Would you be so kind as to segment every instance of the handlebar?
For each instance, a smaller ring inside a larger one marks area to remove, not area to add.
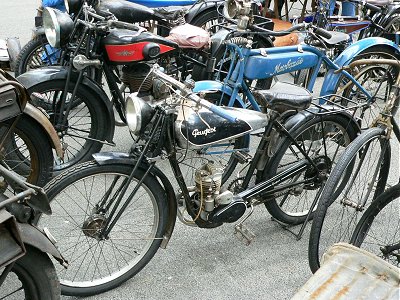
[[[203,107],[208,109],[219,116],[231,122],[236,122],[236,117],[231,115],[228,111],[221,107],[215,105],[197,95],[193,93],[191,89],[189,88],[183,83],[164,73],[159,69],[158,65],[154,65],[152,72],[158,77],[162,79],[178,89],[182,92],[185,97],[198,104]]]

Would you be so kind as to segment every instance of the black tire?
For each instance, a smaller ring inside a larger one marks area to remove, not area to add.
[[[347,145],[357,137],[357,129],[353,126],[349,126],[349,118],[338,114],[324,116],[324,123],[321,123],[321,119],[317,116],[296,126],[290,130],[290,134],[307,153],[326,175],[327,177]],[[314,198],[318,196],[320,188],[324,185],[326,178],[307,185],[303,184],[296,185],[288,191],[283,191],[280,195],[266,200],[265,205],[272,217],[281,222],[287,224],[296,225],[304,222],[314,200]],[[269,163],[265,167],[262,174],[262,180],[266,180],[273,177],[286,168],[294,163],[305,158],[294,145],[290,139],[282,135],[282,139],[274,149],[277,149]],[[291,183],[304,180],[308,176],[313,178],[312,165],[306,171],[302,173],[296,178],[290,178],[280,184]],[[325,134],[321,134],[324,127]],[[309,217],[313,218],[313,211]]]
[[[50,46],[49,45],[45,36],[41,35],[36,37],[28,42],[21,50],[18,56],[16,61],[15,72],[15,77],[16,77],[30,70],[36,69],[42,67],[50,65],[58,64],[58,59],[55,57],[50,59],[44,60],[43,57],[47,57],[46,51],[47,52],[46,46]]]
[[[107,239],[96,239],[96,233],[101,230],[97,226],[101,226],[112,208],[96,211],[95,207],[101,200],[105,192],[109,177],[117,180],[112,193],[117,193],[116,189],[120,186],[118,182],[122,183],[123,178],[127,178],[133,170],[133,166],[124,164],[100,165],[92,161],[77,165],[67,170],[56,177],[45,187],[53,213],[51,217],[42,215],[38,221],[39,225],[48,227],[57,240],[60,251],[69,262],[69,267],[66,271],[62,266],[57,269],[61,284],[62,294],[74,296],[85,296],[97,294],[113,289],[132,277],[140,271],[151,259],[157,251],[162,241],[168,217],[168,211],[165,192],[155,177],[148,175],[134,198],[118,220]],[[139,170],[134,174],[133,183],[143,178],[144,172]],[[136,184],[132,183],[125,194],[127,198]],[[141,198],[136,197],[147,197],[142,204]],[[150,216],[145,217],[148,211]],[[125,202],[124,197],[121,206]],[[141,208],[140,204],[146,205]]]
[[[332,171],[330,176],[322,192],[312,225],[310,235],[308,255],[309,255],[309,264],[312,272],[317,271],[320,265],[320,258],[325,251],[336,242],[349,242],[353,231],[361,215],[374,199],[384,191],[388,176],[390,165],[390,146],[388,141],[384,137],[384,130],[377,128],[372,128],[364,132],[351,143],[341,157],[336,166]],[[377,176],[374,185],[370,185],[374,177],[375,170]],[[379,158],[381,153],[384,153],[382,163]],[[371,190],[366,189],[370,186]]]
[[[11,271],[6,278],[0,290],[0,299],[20,299],[41,300],[45,299],[52,300],[60,299],[60,286],[55,268],[51,260],[46,253],[44,253],[28,245],[25,245],[27,252],[25,255],[16,261]],[[11,295],[5,296],[13,292],[17,292]]]
[[[3,147],[0,151],[1,158],[9,167],[20,175],[27,179],[28,182],[41,186],[44,186],[50,179],[52,175],[53,163],[53,154],[51,145],[46,132],[37,122],[27,115],[23,114],[19,119],[13,131],[6,138]],[[4,136],[12,124],[14,119],[0,123],[0,137]]]
[[[400,238],[398,229],[400,228],[399,208],[400,202],[400,184],[397,184],[384,192],[371,204],[362,216],[358,223],[351,239],[350,243],[356,246],[364,249],[372,253],[398,267],[400,266]],[[392,246],[390,250],[388,248]]]
[[[101,101],[94,93],[87,89],[83,85],[79,85],[74,103],[71,104],[71,110],[68,116],[68,127],[66,129],[54,127],[60,135],[61,142],[65,151],[63,162],[55,164],[54,171],[57,172],[64,170],[74,164],[92,159],[92,154],[100,151],[103,144],[89,139],[94,139],[104,141],[107,136],[109,136],[112,129],[108,127],[106,122],[108,113]],[[56,116],[53,111],[53,98],[56,92],[59,100],[65,88],[65,80],[52,80],[50,81],[45,81],[29,88],[28,91],[31,96],[32,104],[36,106],[41,107],[50,115],[50,120],[54,125],[54,116]],[[68,86],[68,93],[67,97],[71,95],[76,84],[72,83]],[[55,106],[59,113],[60,106],[58,101]]]
[[[210,27],[217,24],[221,23],[222,19],[222,16],[218,13],[217,8],[211,8],[196,15],[189,23],[192,25],[200,27],[208,31],[209,31]],[[214,29],[211,29],[211,33],[212,31],[214,34],[218,27],[214,27]]]

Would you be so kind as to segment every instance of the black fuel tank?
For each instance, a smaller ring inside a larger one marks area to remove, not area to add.
[[[101,14],[104,12],[108,11],[115,15],[116,18],[120,21],[131,23],[143,22],[150,20],[155,20],[159,19],[154,13],[152,9],[145,6],[127,1],[119,0],[99,0],[95,8],[98,13]]]

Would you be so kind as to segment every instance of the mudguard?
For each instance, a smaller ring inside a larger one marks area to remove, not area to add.
[[[47,117],[38,109],[29,103],[27,103],[24,110],[24,113],[31,117],[33,119],[43,128],[47,135],[49,141],[51,145],[55,150],[58,157],[62,159],[64,154],[59,137],[54,127]]]
[[[33,70],[18,76],[17,80],[29,91],[29,89],[38,84],[46,81],[59,80],[66,80],[68,73],[68,68],[61,66],[50,66],[52,67],[47,67]],[[108,136],[105,137],[108,142],[113,142],[113,139],[115,127],[115,122],[113,109],[112,104],[105,92],[98,86],[98,84],[88,77],[84,76],[81,84],[92,93],[96,95],[98,100],[98,105],[100,105],[106,110],[107,114],[107,118],[106,122],[109,129]],[[78,77],[78,72],[71,72],[71,82],[73,83],[77,81]]]
[[[219,92],[229,95],[227,96],[231,96],[233,92],[233,89],[222,82],[210,80],[202,80],[204,81],[199,81],[195,82],[195,86],[193,89],[194,92],[198,93],[202,92],[205,93],[215,93]],[[247,108],[245,104],[239,95],[236,98],[236,102],[238,103],[237,107]]]
[[[390,5],[386,14],[381,21],[382,22],[379,22],[382,27],[386,27],[391,20],[395,14],[400,15],[400,6],[396,5]]]
[[[38,249],[43,252],[47,253],[51,255],[60,262],[63,266],[67,266],[67,261],[63,257],[56,247],[52,242],[47,236],[47,235],[36,227],[32,225],[23,223],[18,223],[19,231],[21,238],[24,243],[32,246]]]
[[[155,166],[154,165],[150,173],[151,175],[156,177],[164,189],[167,196],[168,215],[168,219],[164,236],[163,240],[160,246],[161,248],[165,249],[170,239],[175,226],[177,214],[177,203],[175,193],[173,188],[170,182],[164,173],[160,169]],[[113,152],[101,152],[92,155],[95,161],[100,165],[118,164],[125,165],[134,165],[136,162],[136,158],[131,156],[127,153]],[[147,166],[144,161],[140,168],[147,170]]]
[[[222,9],[224,1],[201,1],[201,2],[197,4],[192,6],[188,12],[185,17],[187,23],[191,23],[197,16],[204,14],[206,10],[212,10],[216,9],[219,5]]]
[[[336,58],[334,62],[340,67],[347,65],[354,57],[358,55],[362,52],[374,46],[382,46],[388,49],[394,50],[398,54],[400,55],[400,49],[398,45],[391,41],[383,38],[377,37],[369,37],[356,42],[352,44],[348,47]],[[330,95],[335,93],[336,89],[339,80],[342,75],[339,73],[337,73],[333,70],[329,70],[326,75],[321,89],[320,96]]]

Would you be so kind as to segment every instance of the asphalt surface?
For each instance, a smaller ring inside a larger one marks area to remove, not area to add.
[[[136,276],[115,290],[86,299],[289,299],[306,281],[311,275],[308,265],[307,253],[309,225],[301,241],[297,241],[292,234],[282,228],[273,221],[263,206],[259,206],[246,224],[257,235],[251,246],[246,246],[233,235],[234,225],[225,225],[216,229],[208,230],[188,227],[177,221],[175,231],[166,250],[160,249],[150,263]],[[39,1],[25,0],[13,1],[1,0],[0,9],[0,38],[15,36],[20,37],[21,43],[25,43],[29,40],[34,22],[35,10]],[[118,151],[126,151],[130,145],[130,137],[126,128],[117,128],[115,139],[117,147],[104,149]],[[395,182],[399,177],[398,145],[394,149],[393,167],[390,182]],[[62,299],[71,299],[69,296]]]

